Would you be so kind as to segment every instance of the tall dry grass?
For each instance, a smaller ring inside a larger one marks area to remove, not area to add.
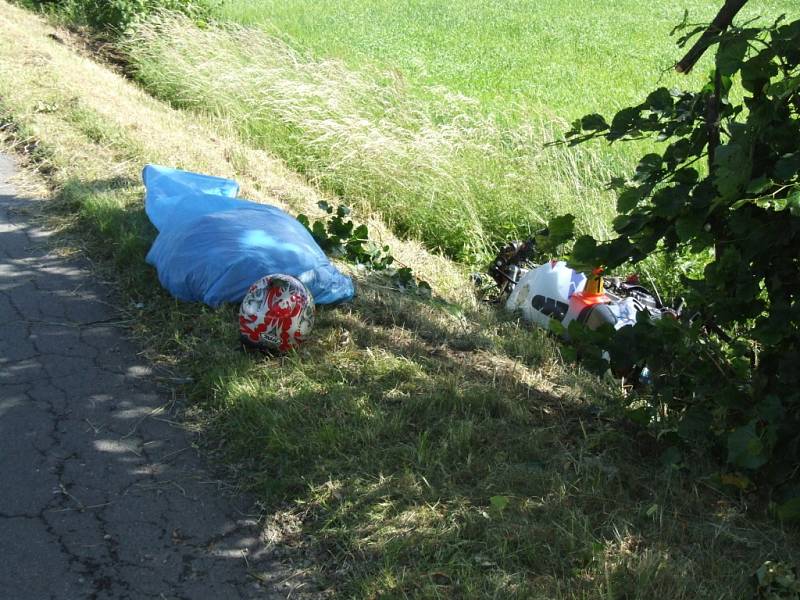
[[[467,262],[483,259],[495,243],[539,228],[554,214],[574,212],[582,231],[606,238],[614,203],[601,186],[625,159],[591,148],[548,147],[566,127],[566,122],[540,114],[486,115],[475,100],[434,87],[422,94],[409,92],[397,73],[352,71],[339,61],[317,59],[303,54],[262,31],[234,25],[199,28],[185,17],[164,12],[132,28],[123,44],[136,77],[148,90],[178,106],[228,119],[247,140],[274,151],[318,185],[352,203],[380,214],[398,233],[421,239],[427,246]]]

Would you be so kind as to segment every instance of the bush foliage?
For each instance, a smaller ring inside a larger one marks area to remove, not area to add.
[[[181,12],[199,20],[208,17],[212,3],[207,0],[22,0],[22,4],[32,7],[56,12],[65,16],[69,22],[84,24],[101,31],[123,31],[135,20],[146,16],[157,10],[169,10]]]
[[[728,480],[743,488],[762,478],[776,485],[776,508],[780,518],[800,518],[798,477],[800,466],[800,190],[800,20],[788,23],[782,18],[767,26],[732,26],[712,39],[715,65],[705,86],[694,92],[657,88],[641,104],[620,110],[609,123],[600,114],[590,114],[575,122],[566,137],[571,145],[602,137],[609,142],[648,138],[664,142],[663,151],[643,155],[633,175],[610,182],[618,194],[615,239],[600,242],[586,235],[575,240],[572,257],[574,265],[604,265],[610,268],[640,261],[655,252],[691,252],[707,264],[702,278],[682,280],[693,319],[651,321],[644,319],[633,328],[582,335],[584,350],[608,348],[613,368],[623,372],[646,363],[655,376],[651,395],[636,402],[632,415],[693,446],[710,442],[738,474]],[[697,27],[682,37],[683,44],[705,28]]]

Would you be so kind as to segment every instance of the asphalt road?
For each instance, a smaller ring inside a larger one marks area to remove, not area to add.
[[[18,197],[8,180],[15,166],[8,157],[0,155],[0,557],[0,600],[74,599],[197,599],[280,598],[304,596],[300,583],[267,543],[253,514],[251,500],[238,496],[208,474],[186,431],[175,425],[173,400],[158,383],[158,377],[140,356],[113,304],[111,289],[94,280],[81,260],[62,258],[48,250],[48,233],[34,225],[27,211],[33,201]]]

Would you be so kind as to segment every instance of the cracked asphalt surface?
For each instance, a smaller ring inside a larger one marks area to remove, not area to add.
[[[138,354],[111,302],[110,290],[92,279],[84,263],[48,252],[47,233],[33,224],[25,209],[32,201],[17,197],[8,180],[14,169],[12,160],[0,154],[0,551],[0,600],[177,598],[182,599],[285,598],[292,593],[290,572],[275,557],[260,528],[248,499],[225,493],[225,486],[208,475],[186,432],[174,425],[171,399],[154,383],[155,375]]]

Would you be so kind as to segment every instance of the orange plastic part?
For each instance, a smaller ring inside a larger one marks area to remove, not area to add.
[[[596,293],[584,291],[575,293],[571,296],[570,300],[585,306],[589,306],[606,303],[610,303],[611,299],[604,293]]]

